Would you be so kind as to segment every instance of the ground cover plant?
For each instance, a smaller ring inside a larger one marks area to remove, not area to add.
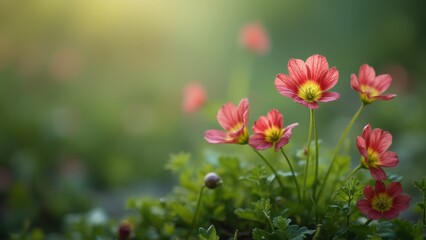
[[[366,64],[361,66],[358,73],[351,76],[351,88],[359,94],[360,106],[341,133],[334,149],[323,149],[318,132],[315,113],[322,105],[339,99],[339,93],[329,91],[338,83],[339,73],[336,67],[329,67],[326,57],[316,54],[306,60],[292,59],[288,60],[288,74],[279,73],[275,79],[275,87],[278,93],[292,100],[309,113],[309,125],[307,141],[302,143],[293,143],[293,149],[286,148],[299,129],[298,123],[284,124],[284,116],[292,113],[272,109],[249,125],[249,101],[246,97],[236,105],[230,102],[223,105],[217,113],[217,120],[223,130],[206,130],[204,137],[210,144],[236,144],[244,154],[221,154],[219,145],[216,151],[206,151],[202,161],[194,161],[190,153],[173,154],[165,167],[177,176],[178,182],[172,192],[161,198],[146,197],[129,199],[125,205],[131,213],[122,219],[107,219],[100,210],[67,218],[64,237],[71,239],[258,239],[422,239],[425,235],[425,215],[426,179],[413,183],[423,194],[423,202],[417,204],[412,202],[410,196],[404,193],[404,188],[410,183],[402,181],[402,176],[388,175],[387,168],[397,167],[400,160],[397,153],[393,151],[391,146],[393,139],[391,133],[368,123],[348,147],[347,136],[360,115],[371,104],[375,104],[395,98],[397,94],[385,94],[393,78],[387,74],[376,75],[374,68]],[[43,239],[45,235],[41,230],[24,228],[21,233],[12,235],[12,239]],[[398,216],[411,207],[422,211],[422,219],[406,219]],[[351,159],[347,149],[352,147],[358,149],[359,159]]]

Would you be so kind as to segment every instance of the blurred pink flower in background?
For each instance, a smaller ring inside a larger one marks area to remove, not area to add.
[[[0,167],[0,193],[7,193],[11,185],[13,180],[12,175],[9,169],[5,167],[1,166]]]
[[[381,72],[385,72],[392,76],[393,80],[392,85],[389,87],[400,92],[408,91],[409,89],[413,89],[414,86],[411,85],[410,80],[410,75],[407,70],[403,65],[396,63],[392,63],[394,64],[389,64],[383,67]]]
[[[78,51],[74,49],[61,49],[52,56],[50,64],[50,74],[53,79],[61,81],[65,80],[69,80],[75,77],[79,74],[81,67],[81,57]]]
[[[13,53],[12,52],[12,40],[7,36],[1,33],[0,34],[0,70],[9,63],[11,57]]]
[[[251,22],[253,23],[249,23],[242,28],[240,34],[240,42],[243,47],[255,53],[260,54],[265,54],[269,52],[270,46],[270,40],[268,35],[266,31],[262,25],[258,22]]]
[[[192,113],[196,111],[202,107],[206,101],[207,97],[206,91],[202,85],[198,83],[190,83],[185,86],[183,93],[183,100],[182,107],[184,112],[188,113]]]

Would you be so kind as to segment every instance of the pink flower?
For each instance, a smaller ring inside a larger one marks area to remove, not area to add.
[[[252,129],[254,133],[249,139],[249,144],[257,150],[263,150],[271,147],[275,145],[275,151],[278,151],[280,148],[288,143],[290,138],[292,135],[292,129],[298,125],[298,123],[292,124],[283,129],[283,117],[281,113],[277,110],[273,109],[267,113],[267,116],[261,116],[255,123]]]
[[[270,45],[270,43],[268,35],[265,30],[261,24],[257,22],[253,22],[248,24],[243,27],[240,33],[240,41],[242,46],[255,53],[260,54],[265,54],[269,51]]]
[[[411,199],[410,196],[402,194],[402,185],[398,182],[393,182],[389,184],[388,189],[382,181],[376,181],[375,190],[370,186],[366,186],[364,189],[364,196],[367,198],[365,199],[358,200],[357,205],[360,211],[370,219],[382,219],[380,218],[391,219],[396,218],[400,212],[405,210],[409,207],[409,203]]]
[[[288,63],[288,69],[289,75],[283,74],[278,74],[275,80],[275,86],[279,93],[287,97],[291,98],[296,102],[301,104],[311,109],[315,109],[319,107],[317,102],[330,102],[339,99],[340,95],[335,92],[326,92],[337,84],[339,73],[335,66],[329,69],[328,62],[324,56],[318,55],[312,55],[305,62],[299,59],[290,59]]]
[[[374,102],[378,100],[389,100],[394,98],[397,94],[392,94],[380,95],[388,89],[392,81],[392,77],[388,74],[383,74],[376,77],[375,69],[365,63],[360,67],[358,77],[354,74],[351,75],[351,86],[355,91],[359,92],[360,98],[364,104],[368,104]]]
[[[371,130],[370,123],[363,128],[362,136],[357,136],[356,142],[358,149],[362,156],[361,160],[361,164],[363,168],[369,169],[372,176],[377,180],[382,180],[386,179],[386,174],[381,167],[392,167],[396,166],[400,162],[396,153],[390,151],[386,151],[390,146],[392,142],[392,135],[388,132],[378,128]]]
[[[217,116],[218,123],[227,131],[225,132],[218,130],[206,130],[204,138],[210,143],[231,143],[246,144],[248,141],[248,132],[247,128],[249,104],[248,98],[242,99],[237,107],[231,103],[226,104],[219,110]]]
[[[203,106],[206,100],[207,96],[203,86],[197,83],[191,83],[187,85],[186,85],[184,89],[182,107],[184,112],[188,113],[192,113],[196,111]]]

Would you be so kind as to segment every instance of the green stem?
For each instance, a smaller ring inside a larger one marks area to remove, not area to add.
[[[426,195],[424,198],[424,202],[423,205],[424,203],[423,207],[424,205],[423,210],[423,224],[425,228],[426,224]]]
[[[305,199],[306,189],[307,179],[309,166],[310,150],[312,133],[313,123],[313,109],[310,109],[310,123],[308,137],[307,148],[306,161],[304,174],[303,185],[303,192],[302,197],[303,201]]]
[[[334,150],[331,158],[331,162],[325,176],[319,192],[318,191],[318,195],[316,198],[317,200],[320,199],[322,193],[332,170],[336,157],[342,146],[344,141],[346,138],[350,130],[357,119],[364,108],[366,104],[362,104],[358,110],[354,115],[344,130]]]
[[[200,205],[203,192],[203,191],[205,187],[205,185],[203,185],[200,190],[196,207],[191,223],[191,227],[189,231],[188,232],[186,239],[190,239],[189,238],[194,229],[195,223],[196,223],[196,219]]]
[[[363,224],[367,226],[370,224],[373,219],[369,219]]]
[[[269,215],[265,212],[265,211],[264,209],[263,213],[265,217],[266,217],[271,228],[271,231],[274,231],[274,227]]]
[[[363,166],[359,165],[357,167],[353,169],[353,170],[347,177],[345,181],[345,182],[350,179],[353,175],[359,171],[362,167]]]
[[[282,153],[282,154],[286,160],[288,164],[290,169],[296,186],[298,197],[299,203],[302,203],[301,194],[300,188],[298,183],[297,178],[294,171],[293,167],[289,159],[285,153],[282,147],[280,149]]]
[[[279,184],[283,191],[285,191],[285,188],[279,177],[278,173],[277,172],[274,168],[266,159],[260,152],[253,148],[253,149],[255,152],[264,162],[271,170],[274,173],[275,177],[277,180]]]
[[[347,177],[344,181],[343,184],[345,184],[353,175],[359,171],[362,167],[363,166],[359,165],[357,167],[353,169],[353,170]],[[335,201],[334,200],[336,196],[338,191],[334,192],[334,193],[329,200],[331,201]],[[336,180],[335,182],[337,182]],[[348,206],[350,206],[349,204]]]
[[[317,185],[319,181],[318,179],[319,159],[319,155],[318,138],[316,124],[315,117],[313,109],[312,108],[313,128],[315,144],[315,172],[314,176],[313,195],[314,196],[313,198],[315,202],[316,191],[317,189]]]

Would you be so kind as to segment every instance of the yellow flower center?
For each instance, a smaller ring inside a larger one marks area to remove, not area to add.
[[[265,130],[265,141],[273,143],[273,142],[277,142],[282,136],[284,132],[284,130],[276,127],[272,127]]]
[[[308,80],[302,85],[300,87],[298,91],[298,96],[308,102],[314,102],[318,100],[321,97],[322,93],[321,89],[319,84],[314,81],[310,80]]]
[[[246,144],[248,141],[249,136],[247,128],[244,128],[243,132],[241,134],[236,137],[237,142],[241,144]],[[229,133],[233,133],[239,130],[240,130],[243,125],[243,123],[241,122],[237,124],[229,130],[227,135],[226,140],[230,141],[235,139],[236,138],[232,136],[231,137]]]
[[[376,89],[371,87],[371,86],[366,85],[362,85],[361,84],[360,89],[363,92],[361,93],[360,94],[361,99],[365,104],[371,103],[375,101],[374,99],[371,99],[371,97],[378,96],[379,94],[379,93]]]
[[[389,211],[392,207],[393,203],[393,198],[386,193],[379,193],[373,198],[371,202],[372,206],[373,209],[378,211],[382,213]]]
[[[367,151],[368,155],[368,159],[365,159],[363,156],[361,159],[361,163],[363,167],[368,169],[370,167],[374,167],[374,168],[378,167],[380,163],[379,154],[371,148],[368,148]]]

